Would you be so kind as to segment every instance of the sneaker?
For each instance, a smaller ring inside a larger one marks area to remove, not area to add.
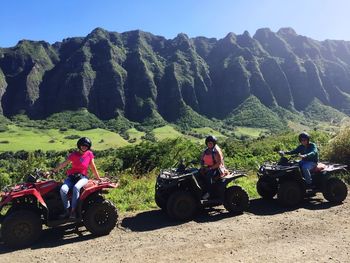
[[[65,212],[59,215],[60,220],[61,219],[65,219],[69,217],[70,215],[69,210],[66,210]]]
[[[71,212],[69,216],[69,219],[76,219],[76,213],[75,212]]]
[[[208,192],[206,193],[201,197],[204,199],[208,199],[210,196],[210,194]]]

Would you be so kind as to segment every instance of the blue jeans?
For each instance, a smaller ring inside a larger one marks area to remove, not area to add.
[[[70,203],[69,203],[67,195],[70,189],[73,189],[73,193],[72,200],[71,208],[74,209],[76,208],[80,193],[80,189],[85,185],[88,183],[88,179],[86,176],[82,176],[80,180],[76,181],[72,176],[67,176],[69,177],[65,179],[64,183],[61,187],[60,192],[61,198],[63,202],[64,208],[67,209],[70,207]]]
[[[310,161],[301,160],[299,163],[299,165],[302,171],[302,173],[305,179],[307,185],[312,183],[312,179],[310,171],[311,170],[317,166],[317,163]]]

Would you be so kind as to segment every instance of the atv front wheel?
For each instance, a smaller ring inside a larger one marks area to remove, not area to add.
[[[167,211],[169,216],[177,220],[186,221],[192,219],[195,214],[197,211],[197,207],[198,207],[197,203],[195,199],[189,192],[181,191],[177,191],[170,196],[167,203]]]
[[[249,203],[249,197],[245,190],[238,186],[232,186],[228,188],[227,188],[225,192],[224,206],[226,210],[227,210],[232,213],[241,213],[246,210],[248,209]]]
[[[104,200],[100,202],[93,203],[89,205],[83,216],[83,222],[88,231],[90,231],[92,234],[100,236],[109,234],[116,225],[118,217],[117,209],[110,201]]]
[[[279,203],[285,206],[291,207],[296,205],[301,202],[301,201],[303,197],[303,190],[301,186],[301,185],[296,182],[292,181],[285,181],[280,184],[278,191],[277,196]]]
[[[326,182],[326,186],[325,189],[323,193],[324,198],[330,202],[336,203],[340,203],[345,200],[346,196],[347,198],[347,193],[348,193],[346,184],[340,179],[338,178],[331,178]]]
[[[166,210],[167,206],[167,200],[162,198],[156,193],[155,196],[155,202],[158,207],[162,210],[164,210],[162,211]]]
[[[27,210],[18,210],[11,213],[6,217],[2,223],[1,232],[2,239],[7,247],[18,248],[26,247],[30,245],[36,241],[40,237],[42,230],[42,225],[40,217],[37,213]]]
[[[271,199],[277,194],[278,188],[278,184],[276,180],[277,179],[270,178],[266,176],[262,176],[264,177],[260,177],[256,185],[257,191],[262,198],[267,199]]]

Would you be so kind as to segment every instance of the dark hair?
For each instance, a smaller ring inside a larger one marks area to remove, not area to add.
[[[205,143],[207,146],[208,142],[212,142],[215,146],[217,143],[217,138],[214,136],[212,135],[210,135],[206,137],[205,142]]]

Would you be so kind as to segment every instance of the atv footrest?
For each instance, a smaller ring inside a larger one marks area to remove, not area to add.
[[[203,199],[201,200],[200,201],[201,205],[205,206],[220,205],[223,203],[221,199]]]
[[[316,196],[317,191],[314,189],[307,189],[305,195],[307,197],[312,197]]]
[[[79,218],[74,219],[68,218],[66,219],[62,219],[52,220],[47,223],[47,226],[50,227],[55,227],[61,225],[71,224],[76,223],[81,221],[81,219]]]

